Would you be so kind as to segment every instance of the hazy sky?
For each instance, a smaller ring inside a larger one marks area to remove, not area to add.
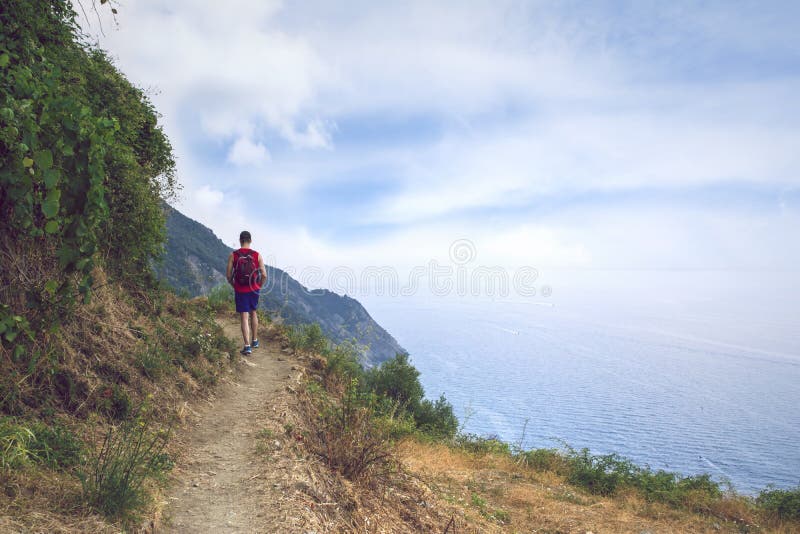
[[[102,37],[96,19],[89,28],[130,79],[149,91],[174,146],[183,193],[178,209],[210,227],[230,246],[245,226],[254,234],[255,245],[282,267],[393,265],[404,267],[447,256],[451,241],[462,238],[475,242],[478,263],[540,267],[663,268],[796,269],[800,262],[800,40],[800,2],[567,1],[281,2],[255,1],[129,0],[120,2],[117,28],[105,18]]]

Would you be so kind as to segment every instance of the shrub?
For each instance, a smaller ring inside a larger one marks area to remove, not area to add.
[[[419,371],[409,363],[407,354],[399,353],[393,358],[385,361],[379,366],[373,368],[366,372],[365,379],[367,387],[380,396],[384,396],[397,402],[401,408],[413,410],[419,403],[423,397],[424,391],[419,381]]]
[[[141,416],[127,421],[118,427],[111,427],[106,434],[100,450],[92,456],[86,469],[78,474],[82,484],[84,499],[92,507],[109,518],[130,518],[136,509],[144,505],[148,501],[143,485],[148,478],[160,479],[173,465],[171,460],[164,450],[169,437],[169,431],[151,431],[149,421]]]
[[[360,390],[357,380],[353,380],[347,388],[340,403],[328,401],[320,408],[314,433],[314,451],[332,468],[340,472],[349,479],[354,480],[364,475],[373,468],[387,461],[390,456],[390,441],[386,428],[375,421],[375,397]]]
[[[453,412],[453,407],[442,394],[439,399],[433,402],[427,399],[423,399],[416,408],[413,413],[414,419],[418,428],[423,432],[434,437],[444,439],[451,439],[455,434],[458,428],[458,421]]]
[[[363,379],[364,371],[358,360],[358,353],[355,345],[349,342],[345,342],[334,347],[326,356],[325,374],[329,377],[338,375],[346,378],[348,382],[355,378],[361,380]]]
[[[510,455],[511,451],[510,445],[495,436],[481,436],[474,434],[458,434],[454,440],[454,445],[459,448],[473,454],[482,455],[491,454]]]
[[[774,514],[783,519],[800,519],[800,487],[789,490],[767,489],[761,492],[756,499],[756,504],[762,509]]]
[[[217,313],[234,310],[234,289],[228,284],[220,284],[210,290],[207,299],[208,304],[211,309]]]
[[[579,452],[571,451],[569,459],[570,471],[567,480],[571,483],[588,489],[591,493],[603,495],[612,495],[620,485],[631,480],[632,476],[631,472],[635,466],[629,461],[615,454],[597,456],[591,455],[588,449],[583,449]]]
[[[313,323],[287,327],[287,335],[290,347],[296,351],[322,353],[328,348],[330,344],[329,340],[325,337],[319,324]]]
[[[521,463],[537,471],[551,471],[560,474],[565,474],[567,471],[567,460],[558,450],[542,448],[540,449],[534,449],[522,452],[517,455],[517,460]]]
[[[714,482],[707,474],[683,477],[678,474],[661,470],[654,471],[649,468],[635,465],[632,461],[617,454],[601,455],[591,455],[587,448],[577,452],[570,449],[567,456],[569,482],[587,489],[592,493],[603,495],[611,495],[623,487],[635,488],[647,500],[653,502],[663,502],[675,507],[683,506],[695,509],[705,509],[711,501],[721,498],[722,492],[718,483]]]
[[[390,411],[378,414],[375,420],[375,424],[380,426],[382,430],[389,439],[395,440],[414,434],[417,430],[417,426],[412,416],[407,413],[398,413]]]

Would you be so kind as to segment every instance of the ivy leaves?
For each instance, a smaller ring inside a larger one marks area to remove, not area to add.
[[[41,149],[34,152],[33,156],[33,160],[35,164],[37,169],[43,172],[51,168],[53,164],[53,155],[51,151],[47,149]]]
[[[74,299],[75,289],[86,298],[90,294],[98,229],[107,219],[108,213],[104,184],[107,174],[106,156],[118,141],[114,136],[119,126],[100,109],[93,111],[82,73],[87,57],[86,51],[78,44],[71,29],[72,17],[71,10],[55,10],[66,15],[61,19],[28,10],[26,4],[12,1],[6,22],[14,31],[0,33],[0,187],[0,199],[3,212],[11,216],[0,224],[17,239],[45,239],[54,246],[60,271],[53,274],[55,279],[38,282],[40,295],[33,300],[46,299],[66,306]],[[17,321],[8,322],[4,311],[0,318],[7,332],[16,331]],[[79,275],[77,289],[72,281],[74,272]],[[53,42],[53,35],[58,35],[65,41]]]
[[[69,0],[49,0],[47,10],[28,0],[5,0],[0,16],[0,215],[0,230],[26,249],[36,251],[30,261],[47,267],[21,284],[18,293],[24,296],[27,319],[37,318],[36,328],[55,325],[80,295],[87,301],[92,292],[92,273],[96,263],[102,261],[107,272],[136,285],[148,277],[152,258],[159,253],[164,236],[163,199],[175,193],[174,164],[170,144],[157,122],[157,114],[146,96],[120,73],[102,51],[82,43]],[[0,322],[8,332],[21,330],[20,322],[6,320],[22,310],[0,308]],[[0,271],[0,278],[6,283],[13,279]],[[0,340],[13,341],[0,334]]]

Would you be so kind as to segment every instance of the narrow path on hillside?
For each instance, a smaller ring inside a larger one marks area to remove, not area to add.
[[[281,516],[280,506],[273,506],[281,500],[281,488],[265,474],[263,451],[258,450],[259,441],[265,439],[263,430],[272,418],[280,417],[278,401],[291,381],[295,367],[288,361],[275,342],[268,342],[262,331],[262,347],[240,363],[237,370],[217,386],[214,397],[188,407],[191,414],[189,425],[178,438],[184,445],[184,451],[176,466],[175,473],[177,480],[168,494],[160,532],[212,532],[217,533],[274,532],[286,518]],[[238,323],[232,320],[223,324],[226,334],[240,342]],[[268,446],[279,446],[279,440],[271,440]]]

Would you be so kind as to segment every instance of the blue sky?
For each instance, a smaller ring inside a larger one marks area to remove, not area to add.
[[[402,269],[447,257],[449,244],[464,237],[474,242],[480,263],[490,265],[580,268],[795,270],[800,260],[800,149],[800,5],[796,2],[574,2],[272,2],[144,0],[119,5],[118,27],[104,19],[102,36],[96,21],[87,26],[133,81],[149,91],[175,148],[183,191],[178,208],[208,226],[231,246],[244,226],[253,232],[256,245],[281,267],[392,265]]]

